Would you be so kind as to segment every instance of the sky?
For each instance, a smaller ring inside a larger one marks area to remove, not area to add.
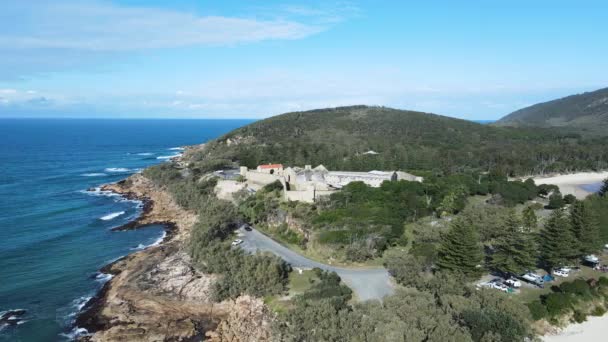
[[[0,0],[0,117],[233,118],[262,118],[286,112],[357,104],[376,105],[435,113],[472,120],[495,119],[532,104],[608,86],[608,1],[521,0],[499,1],[371,1],[175,0],[171,1],[145,0]]]

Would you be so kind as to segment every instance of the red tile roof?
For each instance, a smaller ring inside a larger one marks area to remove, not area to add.
[[[279,168],[283,168],[283,165],[281,164],[266,164],[264,165],[263,165],[258,166],[262,169],[270,169]]]

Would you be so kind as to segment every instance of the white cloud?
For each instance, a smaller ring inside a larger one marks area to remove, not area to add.
[[[100,1],[90,2],[73,1],[35,2],[16,0],[3,5],[4,17],[10,18],[10,22],[2,23],[3,28],[0,32],[0,45],[5,49],[64,49],[94,51],[125,51],[141,49],[167,48],[198,45],[230,45],[268,40],[284,40],[299,39],[323,31],[322,27],[283,19],[267,20],[222,16],[208,16],[172,10],[138,7],[127,7]]]
[[[49,94],[45,94],[30,90],[23,90],[8,88],[0,89],[0,106],[23,107],[23,106],[32,107],[46,107],[58,104],[65,104],[62,98]]]

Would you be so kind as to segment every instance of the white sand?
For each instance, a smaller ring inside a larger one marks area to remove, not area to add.
[[[533,179],[537,185],[544,184],[557,185],[563,195],[570,194],[575,195],[579,200],[584,198],[591,193],[581,188],[581,185],[584,185],[598,183],[608,178],[608,171],[603,172],[584,172],[571,174],[567,174],[549,177],[535,177]]]
[[[587,321],[580,324],[571,324],[556,335],[547,335],[542,337],[542,340],[546,342],[580,342],[578,341],[593,342],[608,341],[608,315],[600,317],[589,316]]]

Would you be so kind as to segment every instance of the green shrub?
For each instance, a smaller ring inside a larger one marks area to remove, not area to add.
[[[608,287],[608,278],[603,276],[599,278],[598,281],[599,286],[604,287]]]
[[[548,315],[547,308],[542,303],[540,300],[537,300],[527,304],[528,307],[530,311],[531,315],[534,320],[539,320],[544,318]]]
[[[579,310],[575,310],[572,319],[577,323],[582,323],[586,321],[587,319],[587,315],[581,311]]]
[[[553,293],[549,294],[544,298],[544,302],[548,313],[551,316],[556,316],[564,313],[572,308],[573,302],[571,294],[557,292],[559,293]]]
[[[591,315],[596,316],[603,316],[607,311],[605,307],[603,306],[598,305],[591,311]]]
[[[484,341],[488,339],[488,336],[499,336],[499,341],[523,341],[527,334],[527,326],[522,322],[508,313],[493,309],[486,308],[479,310],[467,310],[462,313],[462,318],[469,330],[474,341]]]
[[[568,294],[572,294],[578,297],[589,298],[592,296],[590,286],[585,280],[581,279],[576,279],[575,281],[562,283],[559,287],[561,291]]]

